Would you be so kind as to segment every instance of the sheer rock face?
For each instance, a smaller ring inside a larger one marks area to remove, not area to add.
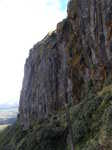
[[[40,42],[36,45],[34,47],[30,52],[29,58],[27,59],[25,67],[25,72],[22,91],[21,93],[20,104],[20,119],[22,124],[25,128],[29,127],[30,123],[30,121],[34,121],[38,119],[43,119],[47,117],[52,113],[58,111],[58,109],[62,107],[65,101],[65,95],[68,89],[68,86],[65,84],[68,82],[67,75],[67,61],[67,56],[64,50],[65,50],[65,44],[64,42],[60,43],[57,42],[57,35],[54,31],[50,36],[48,35],[46,36],[44,40]],[[69,84],[69,90],[71,88],[71,84]]]
[[[112,41],[112,3],[110,0],[86,0],[73,0],[69,2],[68,13],[68,19],[71,21],[74,33],[75,33],[79,40],[79,42],[77,42],[77,46],[80,42],[80,46],[82,50],[83,49],[83,55],[87,55],[85,53],[87,53],[89,58],[91,57],[90,63],[95,63],[93,64],[100,63],[105,63],[109,60],[111,60],[112,55],[111,53],[112,49],[111,45]]]
[[[107,77],[112,67],[111,61],[112,59],[112,0],[71,0],[68,5],[68,17],[57,25],[56,31],[52,33],[47,35],[43,40],[35,45],[30,52],[29,58],[27,59],[25,67],[25,72],[22,90],[20,100],[20,120],[24,128],[28,128],[32,121],[46,118],[50,114],[61,109],[66,101],[66,95],[68,96],[68,100],[72,97],[74,105],[80,101],[80,97],[85,95],[86,91],[86,87],[87,83],[91,80],[97,91],[101,87],[100,83],[102,84]]]

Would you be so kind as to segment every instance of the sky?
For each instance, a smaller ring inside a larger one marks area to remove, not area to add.
[[[24,72],[24,67],[25,61],[28,56],[29,50],[35,44],[39,41],[50,31],[55,29],[57,23],[66,17],[66,11],[67,1],[69,0],[0,0],[0,105],[3,104],[12,104],[17,103],[19,102],[20,92],[22,87],[22,83]]]

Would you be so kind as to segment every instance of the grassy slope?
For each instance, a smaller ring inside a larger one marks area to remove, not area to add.
[[[73,107],[71,107],[71,115],[72,123],[74,138],[75,150],[112,150],[111,146],[112,144],[112,86],[108,86],[104,87],[102,91],[101,91],[95,95],[90,92],[86,98],[79,104]],[[5,131],[0,134],[0,150],[54,150],[70,150],[69,141],[67,137],[67,133],[66,121],[64,112],[61,112],[55,116],[43,122],[38,123],[40,122],[34,124],[28,131],[22,131],[19,124],[17,123],[11,127],[8,127]]]

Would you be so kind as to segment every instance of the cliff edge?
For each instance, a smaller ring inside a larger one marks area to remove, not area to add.
[[[72,150],[74,144],[74,150],[112,150],[112,0],[69,0],[67,12],[69,16],[57,25],[56,30],[46,36],[43,40],[39,42],[31,49],[25,65],[23,85],[22,87],[20,99],[19,114],[17,123],[13,126],[6,129],[0,136],[0,149],[3,150],[56,150]],[[66,116],[66,105],[69,110],[70,123],[68,124]],[[72,142],[70,137],[69,126],[72,130]]]
[[[112,66],[112,15],[112,4],[111,0],[92,0],[94,1],[86,0],[71,0],[68,5],[68,17],[58,24],[56,31],[48,34],[42,41],[37,43],[31,50],[25,66],[25,71],[23,85],[20,100],[20,105],[19,109],[20,113],[20,121],[24,128],[28,128],[33,120],[42,119],[47,118],[47,117],[58,110],[62,109],[66,101],[66,93],[68,96],[68,101],[72,101],[73,104],[78,104],[81,100],[87,94],[88,82],[92,83],[94,87],[94,91],[101,90],[104,82],[111,74]]]

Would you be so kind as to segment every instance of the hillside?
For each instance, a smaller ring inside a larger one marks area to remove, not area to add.
[[[112,142],[112,84],[111,87],[111,89],[109,85],[104,88],[97,96],[89,92],[88,97],[87,97],[79,104],[70,108],[71,120],[73,131],[74,142],[75,148],[77,150],[112,150],[112,146],[111,148]],[[18,121],[15,125],[11,126],[13,127],[8,127],[0,136],[0,149],[3,150],[57,150],[71,150],[69,138],[67,138],[68,132],[68,131],[65,112],[64,110],[43,121],[38,122],[38,121],[33,124],[28,130],[23,131]]]
[[[19,112],[18,119],[14,125],[8,128],[0,134],[0,150],[74,150],[112,150],[112,60],[112,0],[70,0],[67,9],[68,17],[61,22],[57,24],[57,29],[51,33],[50,33],[41,41],[34,45],[30,52],[25,64],[23,84],[20,99]]]

